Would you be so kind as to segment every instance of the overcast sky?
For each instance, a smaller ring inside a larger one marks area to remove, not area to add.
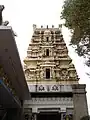
[[[8,25],[12,26],[13,30],[16,32],[18,37],[17,36],[16,41],[20,56],[22,62],[24,58],[25,58],[27,49],[30,42],[31,37],[33,32],[33,28],[32,25],[35,24],[39,27],[42,25],[46,27],[46,25],[49,25],[50,28],[53,24],[56,28],[57,27],[59,26],[57,25],[62,23],[62,21],[60,21],[60,13],[62,9],[63,1],[64,0],[0,0],[0,4],[5,6],[5,8],[3,12],[3,21],[7,20],[11,23]],[[80,78],[80,83],[86,83],[87,87],[87,94],[88,100],[89,110],[90,112],[90,79],[85,73],[89,71],[90,71],[83,63],[83,59],[79,58],[72,48],[70,47],[68,47],[69,50],[69,54],[72,59],[73,59],[73,63],[74,63],[77,70],[78,75]],[[63,27],[62,31],[64,38],[64,39],[68,46],[68,41],[70,41],[70,33],[68,29],[64,27]]]

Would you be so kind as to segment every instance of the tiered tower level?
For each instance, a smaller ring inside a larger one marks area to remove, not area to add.
[[[52,25],[52,28],[46,28],[40,27],[42,28],[36,28],[35,24],[33,27],[34,28],[34,32],[30,43],[28,48],[27,55],[26,59],[24,60],[25,66],[25,73],[26,79],[29,85],[34,85],[38,84],[37,85],[41,84],[45,85],[50,84],[60,84],[64,85],[71,84],[78,84],[78,79],[76,71],[71,59],[68,55],[68,51],[65,43],[63,39],[63,35],[62,35],[60,27],[58,28],[54,28]]]
[[[24,106],[25,113],[29,115],[34,120],[42,120],[40,119],[46,120],[46,116],[48,120],[65,120],[68,116],[68,120],[80,120],[80,118],[88,114],[85,86],[84,84],[82,85],[78,83],[78,77],[74,66],[71,59],[68,55],[68,50],[65,43],[63,39],[63,36],[61,32],[61,27],[56,28],[55,29],[53,25],[52,28],[48,28],[48,26],[44,29],[42,25],[41,28],[37,28],[36,25],[33,25],[33,35],[27,51],[27,56],[24,61],[25,65],[24,69],[26,78],[31,95],[31,99],[25,101]]]

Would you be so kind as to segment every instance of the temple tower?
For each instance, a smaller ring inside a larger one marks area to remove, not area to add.
[[[27,51],[27,56],[24,61],[25,65],[24,70],[29,89],[31,93],[31,100],[25,101],[24,107],[25,109],[26,114],[30,114],[27,116],[31,116],[28,118],[30,119],[42,120],[40,119],[49,120],[51,119],[54,120],[78,120],[85,115],[88,115],[88,113],[86,97],[85,85],[80,85],[78,82],[79,80],[74,66],[71,59],[68,55],[68,51],[65,43],[63,39],[63,36],[61,32],[61,27],[55,28],[52,24],[52,28],[47,27],[45,28],[44,29],[42,25],[40,29],[39,27],[38,29],[36,25],[33,25],[33,35]],[[27,111],[29,110],[30,112]]]

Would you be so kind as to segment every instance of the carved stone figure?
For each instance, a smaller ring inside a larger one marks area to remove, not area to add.
[[[6,21],[2,23],[3,26],[7,26],[9,23],[9,21]]]
[[[57,85],[54,85],[52,88],[52,90],[57,91],[59,90]]]
[[[42,86],[39,86],[38,90],[40,91],[44,91],[44,89],[45,91],[44,86],[40,85]]]
[[[0,5],[0,25],[2,25],[2,12],[4,8],[4,5]]]

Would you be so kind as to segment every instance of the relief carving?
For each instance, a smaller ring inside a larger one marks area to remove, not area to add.
[[[77,74],[76,71],[70,71],[69,74],[71,78],[77,78]]]
[[[52,90],[57,91],[59,90],[57,85],[54,85],[52,88]]]
[[[42,86],[39,86],[38,90],[40,91],[44,91],[45,90],[44,86],[40,85]]]
[[[61,79],[66,79],[64,80],[69,79],[69,77],[68,70],[66,69],[62,69],[60,73],[61,75]]]
[[[30,69],[26,69],[25,71],[25,75],[26,79],[28,79],[32,80],[36,79],[36,75],[35,71],[30,71]]]
[[[29,69],[26,69],[25,72],[25,77],[28,78],[29,78],[30,73]]]

